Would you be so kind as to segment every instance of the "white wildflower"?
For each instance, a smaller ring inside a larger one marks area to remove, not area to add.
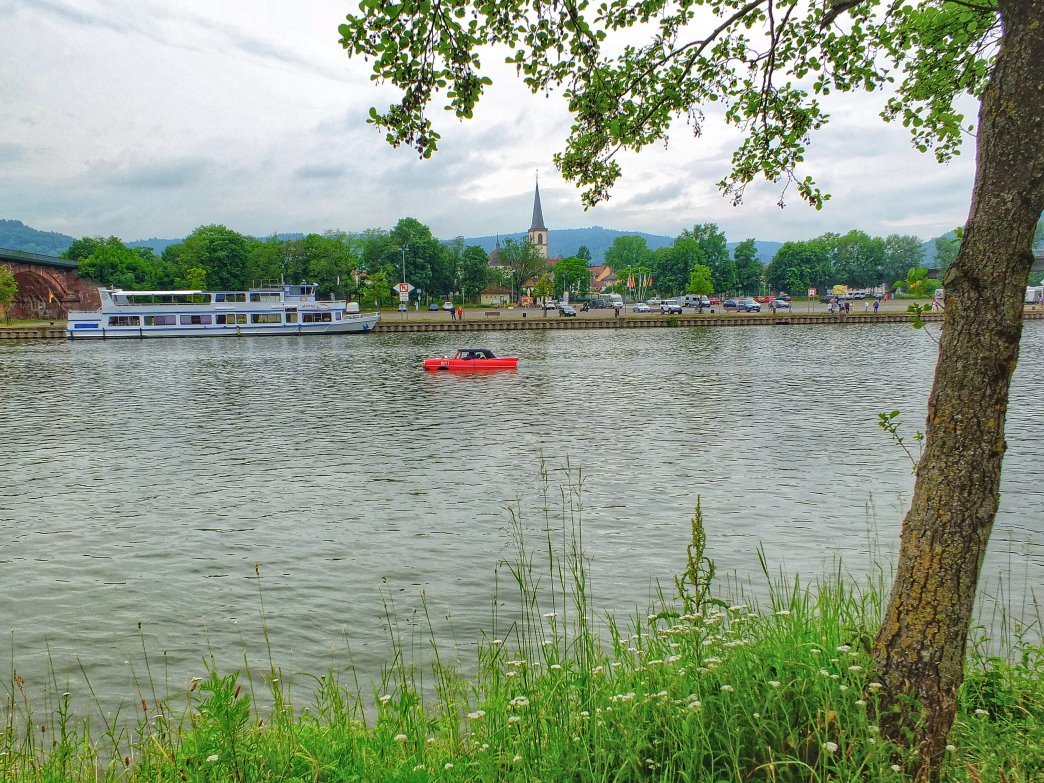
[[[448,762],[444,764],[444,770],[448,770],[447,771],[452,769],[454,765],[452,763]]]
[[[782,685],[779,681],[771,680],[773,681],[768,681],[768,684],[773,688],[778,688]]]
[[[379,697],[380,704],[387,704],[391,700],[392,696],[388,694],[384,694]]]
[[[978,709],[975,709],[974,714],[978,716],[987,716],[989,713],[985,710],[980,708],[976,708]]]
[[[562,666],[561,665],[556,663],[557,664],[552,664],[549,668],[552,670],[561,670]]]
[[[470,720],[478,720],[484,717],[486,713],[480,709],[473,712],[467,714],[467,718]]]
[[[859,665],[853,665],[848,667],[849,671],[856,672],[862,671],[862,667]]]
[[[520,722],[521,720],[520,716],[515,715],[511,715],[508,719],[508,723],[510,724],[514,724]]]
[[[210,763],[218,762],[219,758],[219,754],[211,754],[211,755],[207,757],[206,761]]]
[[[867,687],[871,690],[879,690],[884,686],[878,682],[870,682]]]
[[[723,692],[732,692],[734,691],[734,687],[726,684],[727,685],[722,685],[720,689],[722,693]]]
[[[847,652],[852,648],[848,645],[841,645],[835,648],[839,652]]]
[[[836,743],[827,741],[824,745],[824,747],[828,752],[833,753],[837,751],[839,746]]]
[[[899,772],[902,770],[901,769],[900,765],[896,764],[892,764],[890,768],[892,768],[890,769],[895,772]]]
[[[784,609],[776,612],[776,616],[787,617],[791,616],[791,611]]]
[[[398,734],[394,737],[394,741],[402,742],[406,741],[408,738],[406,734],[402,733]]]
[[[952,744],[947,744],[945,749],[950,752],[955,752],[956,750],[956,746]]]

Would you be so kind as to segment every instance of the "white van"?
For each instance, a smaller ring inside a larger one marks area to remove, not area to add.
[[[1027,287],[1024,302],[1027,304],[1040,304],[1044,303],[1044,285],[1039,286],[1033,286]]]
[[[623,308],[623,297],[619,294],[609,294],[610,306],[614,308]]]
[[[682,307],[695,307],[693,308],[709,307],[710,305],[709,297],[693,294],[685,294],[681,299]]]
[[[940,301],[944,300],[944,288],[937,288],[934,293],[934,298]]]

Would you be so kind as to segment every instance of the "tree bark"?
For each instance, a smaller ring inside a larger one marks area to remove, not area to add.
[[[1011,377],[1017,361],[1022,330],[1024,294],[1032,261],[1032,237],[1044,205],[1044,0],[1001,0],[999,8],[1004,29],[1001,46],[979,113],[976,171],[971,207],[960,252],[945,278],[946,310],[926,425],[926,446],[918,466],[911,507],[903,523],[896,576],[873,653],[885,692],[881,722],[887,734],[902,743],[904,731],[912,730],[918,749],[916,768],[910,770],[919,781],[936,781],[949,730],[953,723],[980,569],[998,506],[1002,459],[1005,449],[1004,427]]]

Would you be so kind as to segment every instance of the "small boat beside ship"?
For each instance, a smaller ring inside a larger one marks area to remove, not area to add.
[[[66,333],[69,338],[78,339],[269,335],[323,334],[369,332],[376,326],[380,318],[378,313],[360,314],[358,304],[341,300],[319,301],[316,297],[316,284],[303,283],[299,285],[278,284],[237,291],[169,290],[141,291],[100,288],[101,309],[97,311],[69,311]]]
[[[424,370],[439,371],[460,371],[516,368],[518,363],[518,357],[496,357],[490,349],[476,348],[461,348],[452,357],[430,358],[423,361]]]

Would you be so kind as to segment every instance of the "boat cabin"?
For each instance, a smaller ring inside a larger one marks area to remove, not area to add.
[[[474,348],[467,349],[459,349],[454,357],[456,359],[466,360],[485,359],[493,359],[497,358],[490,349]]]

